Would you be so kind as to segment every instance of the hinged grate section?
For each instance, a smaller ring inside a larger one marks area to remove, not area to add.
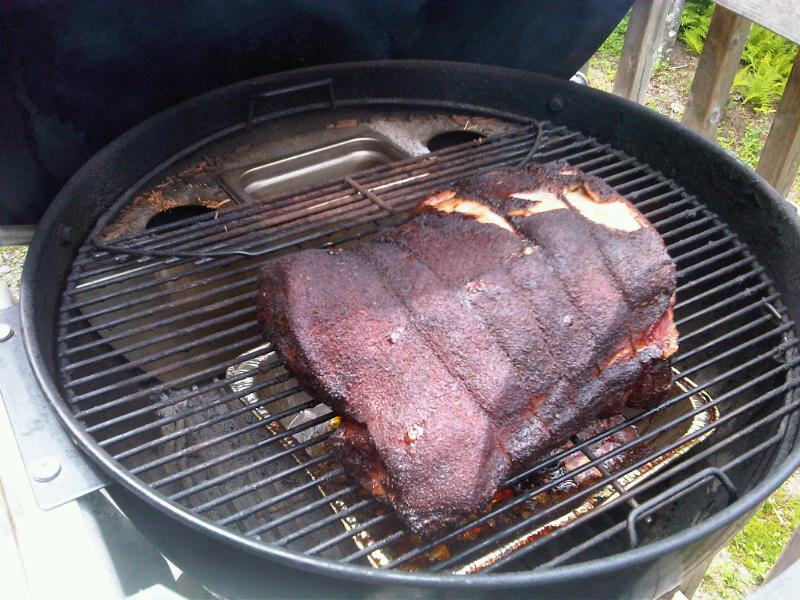
[[[92,235],[92,242],[95,247],[110,252],[149,257],[195,257],[266,256],[286,247],[286,237],[296,243],[317,239],[328,234],[337,234],[342,227],[374,222],[378,218],[401,213],[411,208],[427,195],[454,181],[481,170],[513,165],[523,165],[530,161],[545,136],[542,125],[538,123],[508,133],[434,152],[372,169],[328,184],[214,213],[120,237],[110,242],[102,241],[100,235]]]
[[[789,415],[798,409],[799,355],[795,330],[765,272],[741,241],[693,195],[641,162],[581,134],[545,123],[538,127],[525,127],[500,137],[383,167],[289,195],[100,243],[97,233],[81,247],[62,299],[58,355],[64,393],[76,417],[107,452],[146,486],[183,509],[240,535],[304,554],[373,567],[467,573],[538,568],[582,561],[650,542],[675,532],[688,517],[671,511],[682,502],[701,506],[710,515],[756,484],[747,473],[759,471],[786,435]],[[255,323],[256,269],[265,259],[301,248],[350,244],[404,218],[404,211],[436,187],[480,169],[528,161],[563,161],[601,178],[635,203],[661,233],[678,268],[679,283],[675,313],[681,348],[673,359],[675,390],[661,408],[626,414],[625,419],[552,455],[510,479],[487,511],[436,540],[422,540],[406,532],[390,511],[346,480],[325,443],[337,420],[319,400],[306,394],[261,337]],[[602,454],[597,443],[633,425],[641,435]]]

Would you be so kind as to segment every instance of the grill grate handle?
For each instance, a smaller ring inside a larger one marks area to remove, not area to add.
[[[349,212],[360,212],[362,221],[375,221],[381,217],[404,212],[427,195],[457,180],[484,170],[514,164],[521,168],[536,156],[545,137],[545,123],[532,121],[521,128],[479,140],[468,142],[392,164],[365,170],[342,179],[322,183],[302,193],[304,203],[313,200],[331,200],[330,185],[340,183],[346,188],[333,194],[336,200],[346,202],[347,213],[343,213],[339,219],[353,219]],[[267,212],[277,202],[292,202],[298,195],[289,194],[233,208],[210,215],[204,214],[186,219],[177,229],[159,233],[154,240],[150,231],[110,242],[100,239],[97,229],[89,239],[96,249],[114,254],[149,258],[160,257],[171,258],[258,257],[272,253],[277,249],[270,245],[257,247],[264,238],[257,234],[268,234],[270,225],[252,226],[252,222],[259,214]],[[271,95],[322,85],[325,81],[266,93]],[[208,248],[198,249],[198,239],[210,238],[217,240]],[[306,240],[301,237],[291,243],[298,244]],[[398,192],[399,183],[406,186]]]
[[[710,467],[705,469],[632,509],[627,518],[627,525],[630,547],[635,549],[639,543],[639,539],[636,524],[639,519],[655,511],[668,501],[673,500],[677,497],[686,493],[707,479],[716,478],[724,485],[728,492],[728,504],[738,499],[739,493],[736,487],[726,473],[716,467]]]

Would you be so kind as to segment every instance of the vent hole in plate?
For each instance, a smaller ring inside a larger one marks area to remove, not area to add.
[[[474,131],[460,130],[442,132],[435,135],[428,140],[427,145],[428,149],[433,152],[457,145],[485,138],[484,134]]]
[[[194,217],[211,212],[213,209],[200,205],[184,205],[182,206],[176,206],[157,213],[148,220],[146,225],[146,229],[151,229],[160,226],[171,224]]]

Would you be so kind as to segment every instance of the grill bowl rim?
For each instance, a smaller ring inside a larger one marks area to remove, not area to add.
[[[729,506],[693,527],[639,548],[576,564],[523,572],[464,576],[377,570],[301,555],[291,551],[250,540],[199,518],[148,488],[116,463],[84,430],[71,413],[45,363],[48,358],[41,345],[37,323],[43,309],[34,299],[33,290],[41,285],[39,279],[48,248],[63,216],[73,203],[75,190],[92,171],[119,156],[133,140],[159,130],[165,121],[176,118],[186,109],[216,98],[217,93],[252,89],[255,85],[275,84],[355,73],[390,70],[395,77],[397,69],[451,77],[459,73],[490,80],[521,81],[562,93],[568,98],[576,97],[584,103],[599,102],[625,111],[635,118],[672,133],[679,132],[698,150],[697,155],[720,161],[741,179],[753,185],[752,192],[767,203],[764,207],[800,240],[800,219],[782,198],[760,176],[705,138],[678,123],[623,98],[542,75],[500,67],[436,61],[377,61],[313,67],[247,80],[196,97],[156,115],[125,133],[99,152],[76,173],[58,194],[46,213],[31,244],[23,273],[20,309],[23,325],[22,335],[32,370],[42,390],[80,448],[128,492],[177,521],[230,546],[242,549],[253,555],[307,571],[372,584],[387,584],[435,587],[482,589],[551,585],[602,576],[657,560],[663,555],[677,551],[714,533],[752,510],[791,475],[800,465],[800,447],[795,447],[771,467],[771,472],[754,487]],[[525,107],[530,111],[542,111],[534,118],[548,118],[547,100],[551,95],[543,92],[537,100],[543,105]]]

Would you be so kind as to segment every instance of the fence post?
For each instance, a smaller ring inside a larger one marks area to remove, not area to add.
[[[728,101],[733,82],[751,25],[749,20],[717,4],[714,9],[707,36],[693,81],[682,120],[685,125],[712,139],[721,120],[725,106]]]
[[[800,51],[796,57],[766,142],[762,150],[756,170],[766,179],[783,195],[787,194],[797,173],[800,166]]]
[[[637,0],[632,9],[624,41],[613,89],[614,93],[625,97],[640,103],[644,101],[647,88],[652,73],[654,60],[660,45],[664,29],[664,24],[668,10],[674,0]]]

